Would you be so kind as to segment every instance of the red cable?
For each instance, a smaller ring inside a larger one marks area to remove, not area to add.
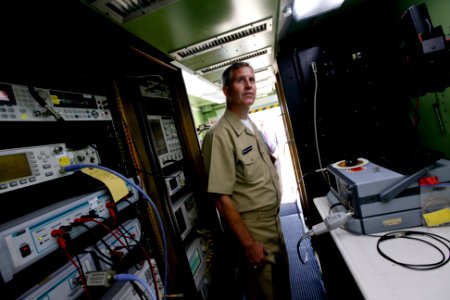
[[[114,208],[115,208],[115,204],[113,203],[106,203],[106,208],[108,208],[110,214],[113,219],[115,225],[117,222],[117,218]]]
[[[68,249],[63,249],[70,262],[73,264],[80,276],[81,283],[84,291],[88,298],[88,299],[92,299],[89,292],[87,288],[87,284],[83,273],[81,269],[75,262],[67,250]]]
[[[115,233],[111,229],[101,222],[93,218],[74,218],[74,223],[94,222],[102,226],[114,236],[124,248],[128,248]],[[157,299],[160,299],[158,284],[156,277],[156,272],[151,262],[151,260],[146,250],[140,243],[136,241],[137,244],[141,247],[149,265],[151,271],[156,293]],[[65,245],[65,241],[61,238],[63,240],[62,247],[66,253],[68,257],[77,269],[80,274],[82,274],[77,266],[66,249]],[[60,236],[66,232],[63,230],[52,230],[52,236]],[[82,277],[83,288],[86,288],[85,291],[87,293],[87,289],[85,286],[85,282],[84,277],[80,275],[81,279]],[[131,236],[128,237],[122,234],[122,238],[128,238],[135,239]],[[89,299],[91,299],[89,293],[88,295]],[[57,242],[59,243],[60,238]]]
[[[88,299],[92,299],[89,292],[87,288],[87,284],[82,270],[81,270],[80,266],[77,265],[70,254],[67,249],[67,244],[66,246],[65,240],[63,236],[66,232],[64,230],[58,229],[51,232],[51,235],[57,239],[57,242],[59,246],[65,253],[68,259],[76,269],[80,277],[81,284],[84,291]]]
[[[149,267],[151,271],[154,284],[155,288],[156,295],[157,299],[160,299],[158,283],[156,279],[156,273],[155,269],[152,264],[151,261],[150,257],[145,248],[138,242],[138,243],[142,250],[146,258],[149,265]]]

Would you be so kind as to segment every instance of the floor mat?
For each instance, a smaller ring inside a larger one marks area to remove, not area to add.
[[[280,214],[279,212],[280,217],[292,215],[297,215],[298,213],[297,205],[296,202],[288,202],[286,203],[282,203],[280,207]]]
[[[326,299],[326,297],[319,265],[315,258],[314,253],[309,239],[303,240],[300,247],[303,260],[308,257],[307,261],[304,265],[298,256],[297,247],[297,243],[304,232],[304,229],[296,208],[294,214],[287,214],[288,211],[292,212],[293,210],[291,203],[286,203],[281,206],[280,210],[281,222],[289,257],[291,281],[292,300],[302,299],[315,300],[321,300]]]

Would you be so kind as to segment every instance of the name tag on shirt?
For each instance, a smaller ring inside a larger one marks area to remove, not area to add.
[[[242,154],[244,155],[250,152],[251,150],[252,152],[252,145],[251,145],[247,147],[242,150]]]

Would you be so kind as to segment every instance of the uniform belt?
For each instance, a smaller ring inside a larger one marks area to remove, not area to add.
[[[249,219],[256,220],[261,219],[274,217],[278,215],[279,211],[279,208],[275,209],[269,210],[260,210],[252,211],[241,213],[241,218],[245,220],[251,220]]]

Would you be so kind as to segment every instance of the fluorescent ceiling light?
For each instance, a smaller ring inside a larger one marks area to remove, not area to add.
[[[319,15],[328,11],[339,8],[343,4],[344,0],[314,0],[316,1],[310,0],[295,0],[293,6],[293,15],[296,20],[305,19],[310,17]]]
[[[186,88],[188,94],[211,101],[217,103],[225,103],[225,98],[221,90],[220,90],[212,83],[201,77],[197,75],[192,74],[182,69],[182,73]]]
[[[210,94],[206,94],[202,96],[202,98],[216,103],[221,104],[226,102],[226,99],[222,91],[217,91],[214,93]]]
[[[197,95],[213,93],[217,90],[215,86],[204,79],[196,75],[188,73],[187,71],[183,70],[182,71],[183,79],[184,79],[187,90],[197,96]]]

